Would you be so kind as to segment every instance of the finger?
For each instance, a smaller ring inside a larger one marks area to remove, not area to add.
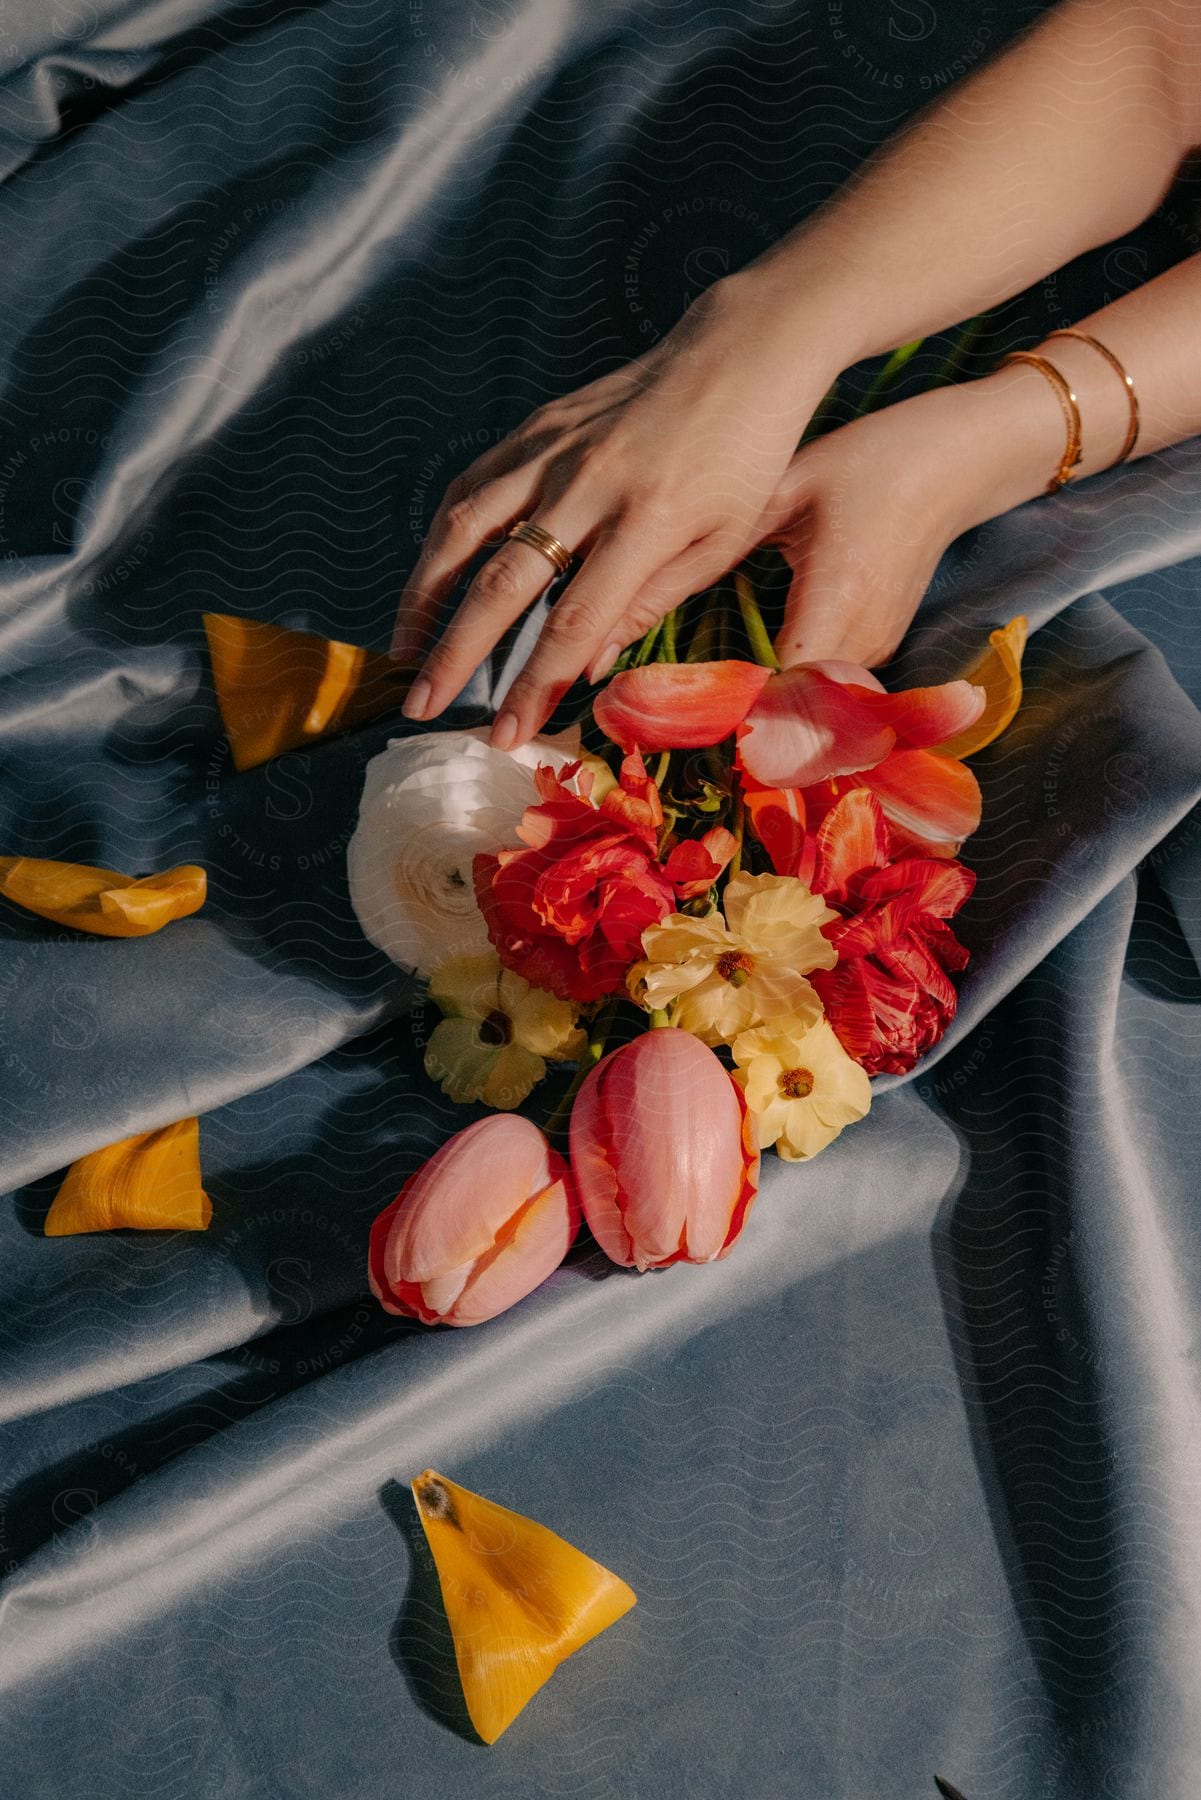
[[[775,647],[782,666],[790,667],[802,662],[835,659],[855,660],[847,654],[856,611],[853,576],[841,547],[832,543],[812,526],[801,542],[796,536],[790,537],[790,557],[794,570]]]
[[[479,570],[442,635],[429,654],[401,709],[411,718],[426,719],[436,716],[460,691],[509,626],[539,597],[556,575],[555,566],[544,553],[522,541],[506,540]],[[569,548],[586,539],[589,521],[578,500],[572,508],[566,501],[531,513],[534,521]]]
[[[641,588],[615,628],[610,640],[598,653],[586,670],[587,680],[593,684],[603,679],[623,649],[638,641],[670,611],[714,582],[740,559],[740,552],[730,554],[728,545],[723,546],[710,534],[693,543],[654,574]]]
[[[535,461],[504,474],[472,484],[465,475],[450,485],[434,518],[419,557],[405,585],[399,601],[390,654],[399,660],[416,661],[428,650],[440,611],[453,585],[479,551],[492,539],[499,541],[504,531],[534,502],[541,467]]]
[[[838,660],[869,666],[886,661],[893,654],[924,591],[925,581],[910,567],[881,569],[875,560],[855,552],[816,525],[793,562],[796,570],[786,603],[784,620],[774,645],[784,668],[804,662]]]
[[[613,640],[613,632],[629,605],[631,595],[640,592],[658,564],[669,559],[678,546],[663,542],[658,531],[632,508],[597,535],[580,570],[551,611],[529,659],[505,697],[504,708],[493,725],[492,742],[496,748],[511,749],[538,731],[569,686]]]
[[[792,458],[775,490],[767,501],[752,533],[752,542],[757,545],[771,544],[791,535],[789,528],[795,523],[807,498],[814,490],[816,472],[811,447]]]

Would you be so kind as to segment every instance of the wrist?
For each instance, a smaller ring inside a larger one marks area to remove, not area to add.
[[[799,436],[817,403],[841,372],[866,355],[855,325],[861,311],[855,299],[864,289],[852,269],[835,258],[818,259],[802,254],[795,245],[785,254],[784,246],[776,246],[754,262],[721,280],[724,300],[740,329],[753,337],[778,368],[781,396],[794,407]]]
[[[1037,368],[1027,364],[1009,365],[974,381],[944,391],[961,403],[962,454],[968,459],[957,521],[958,531],[966,530],[1043,494],[1063,457],[1066,441],[1064,415],[1053,389]]]

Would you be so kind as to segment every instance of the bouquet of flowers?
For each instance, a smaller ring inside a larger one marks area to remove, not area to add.
[[[574,728],[507,753],[490,748],[485,730],[436,732],[394,741],[371,763],[349,859],[351,898],[368,937],[425,981],[440,1018],[425,1047],[425,1070],[452,1101],[491,1109],[444,1144],[375,1221],[369,1247],[369,1284],[385,1309],[429,1323],[478,1324],[526,1296],[562,1262],[582,1222],[613,1262],[640,1270],[725,1258],[745,1228],[757,1190],[761,1149],[806,1160],[869,1111],[873,1075],[908,1071],[939,1039],[956,1012],[954,976],[969,960],[951,925],[975,881],[957,854],[980,820],[980,789],[964,759],[998,736],[1017,711],[1026,620],[1011,620],[962,679],[891,693],[864,667],[829,661],[780,670],[749,579],[733,578],[737,616],[709,594],[671,616],[621,659]],[[536,1092],[557,1065],[571,1065],[570,1084],[538,1122]],[[755,660],[708,655],[736,616]]]

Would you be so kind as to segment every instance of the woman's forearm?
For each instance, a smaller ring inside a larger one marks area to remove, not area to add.
[[[831,201],[736,277],[752,305],[779,322],[783,350],[794,327],[798,355],[815,332],[837,336],[841,366],[937,330],[1002,301],[1077,255],[1141,223],[1161,200],[1189,149],[1201,139],[1201,7],[1193,0],[1067,0],[1014,45],[924,111],[872,158]]]
[[[1067,448],[1067,420],[1056,391],[1040,367],[1019,361],[979,379],[936,387],[864,415],[799,449],[764,516],[764,540],[779,549],[794,572],[776,649],[785,665],[830,658],[873,664],[886,660],[900,643],[945,548],[966,530],[1045,493]],[[1079,322],[1077,327],[1111,352],[1134,384],[1141,428],[1132,454],[1137,457],[1201,432],[1201,255],[1197,255]],[[1095,346],[1070,336],[1049,336],[1037,348],[1075,391],[1084,451],[1071,483],[1109,467],[1125,449],[1131,422],[1130,396],[1123,378]]]
[[[1139,434],[1132,456],[1136,458],[1201,433],[1201,257],[1199,253],[1077,323],[1080,328],[1109,349],[1132,378],[1139,409]],[[947,393],[963,405],[964,451],[979,467],[962,526],[978,523],[1043,492],[1065,448],[1065,421],[1055,394],[1038,368],[1016,363]],[[1129,400],[1121,379],[1092,346],[1070,337],[1050,337],[1036,348],[1062,372],[1077,396],[1081,420],[1083,454],[1073,477],[1075,481],[1109,467],[1121,452],[1130,420]]]

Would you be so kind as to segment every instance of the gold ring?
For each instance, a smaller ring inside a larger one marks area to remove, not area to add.
[[[540,552],[553,564],[558,575],[564,574],[574,561],[574,554],[555,537],[531,521],[520,520],[508,532],[509,539],[524,542]]]

